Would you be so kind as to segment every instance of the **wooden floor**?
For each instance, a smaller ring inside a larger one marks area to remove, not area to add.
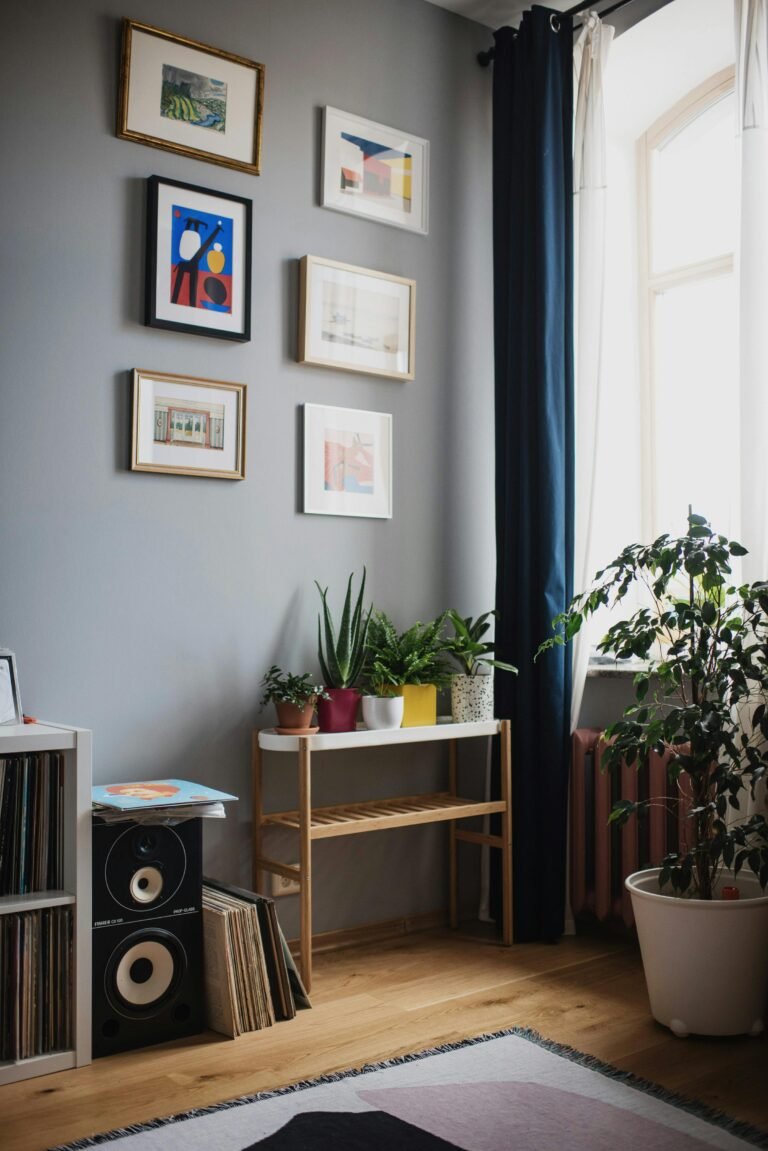
[[[62,1142],[335,1071],[513,1026],[524,1026],[768,1130],[766,1039],[678,1040],[650,1019],[639,958],[632,946],[611,941],[569,937],[556,946],[526,945],[507,949],[442,930],[320,955],[316,959],[313,1007],[290,1022],[232,1041],[212,1034],[97,1061],[91,1066],[0,1088],[0,1147],[5,1151],[42,1151]]]

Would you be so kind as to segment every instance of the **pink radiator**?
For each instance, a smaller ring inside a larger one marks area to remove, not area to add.
[[[674,790],[667,778],[668,753],[662,756],[652,755],[646,768],[624,767],[609,773],[600,770],[604,745],[599,729],[577,729],[572,738],[570,812],[570,874],[571,902],[575,919],[588,918],[600,921],[621,920],[629,927],[633,922],[630,899],[623,882],[629,874],[645,867],[657,866],[668,851],[677,849],[684,833],[685,805],[682,801],[665,799]],[[607,824],[610,813],[617,799],[644,800],[653,797],[658,800],[643,818],[631,818],[623,828]]]

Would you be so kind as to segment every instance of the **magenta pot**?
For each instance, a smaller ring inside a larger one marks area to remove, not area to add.
[[[351,688],[325,688],[330,698],[317,700],[317,711],[320,733],[333,733],[354,731],[356,727],[357,712],[361,694],[357,689]]]

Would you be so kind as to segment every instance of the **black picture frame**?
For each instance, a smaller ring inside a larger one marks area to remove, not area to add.
[[[244,342],[251,339],[251,277],[252,201],[246,198],[154,175],[147,179],[147,215],[145,305],[144,323],[151,327]]]

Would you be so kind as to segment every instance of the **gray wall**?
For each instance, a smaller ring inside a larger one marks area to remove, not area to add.
[[[16,651],[26,712],[94,729],[96,782],[177,775],[221,786],[243,796],[226,823],[206,826],[206,866],[226,879],[248,880],[250,855],[249,732],[259,721],[259,679],[273,660],[296,671],[315,670],[316,579],[332,587],[337,602],[349,572],[367,566],[371,597],[403,626],[452,605],[473,614],[491,606],[493,592],[490,73],[477,67],[474,53],[488,44],[488,30],[418,0],[135,0],[127,7],[116,0],[6,0],[2,135],[2,222],[0,478],[2,497],[0,642]],[[120,18],[126,15],[261,61],[267,66],[262,175],[256,178],[115,138]],[[142,327],[145,178],[152,173],[250,197],[254,207],[252,340],[244,345]],[[296,364],[297,258],[309,252],[417,279],[417,379],[405,384]],[[133,367],[245,382],[248,386],[247,480],[238,482],[130,473],[130,371]],[[321,209],[317,203],[320,109],[327,104],[412,131],[431,142],[430,235],[424,237]],[[394,516],[390,522],[302,515],[297,511],[298,406],[306,401],[386,411],[394,415]],[[444,902],[440,833],[411,829],[320,846],[316,879],[317,930],[427,910]],[[437,759],[379,753],[363,764],[328,756],[317,765],[316,799],[414,791],[438,777]],[[272,756],[267,764],[276,802],[287,782],[287,759]],[[289,931],[295,930],[295,899],[280,904]]]

